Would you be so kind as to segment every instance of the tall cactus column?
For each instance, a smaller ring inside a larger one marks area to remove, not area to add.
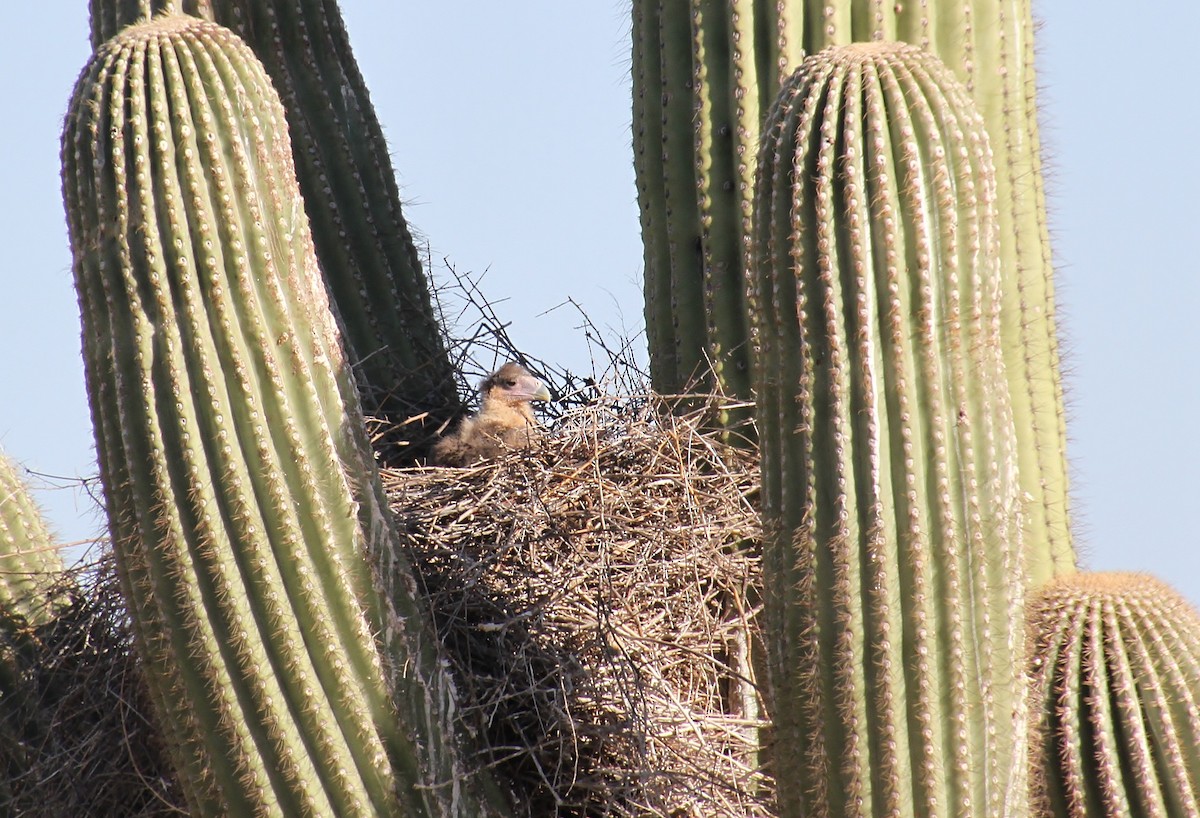
[[[784,816],[1003,816],[1023,814],[1025,737],[1021,675],[1023,578],[1015,444],[1001,352],[994,177],[986,133],[966,91],[934,57],[911,46],[888,43],[833,48],[805,60],[785,86],[764,130],[756,188],[753,268],[761,355],[754,368],[762,455],[766,632],[777,779]]]
[[[128,29],[98,48],[74,89],[63,141],[63,183],[83,325],[85,370],[113,544],[147,677],[194,816],[407,816],[488,814],[473,795],[453,745],[453,691],[423,629],[364,434],[355,387],[323,288],[293,167],[284,112],[266,74],[249,49],[228,30],[194,18],[170,15]]]
[[[731,397],[751,399],[750,346],[746,280],[755,158],[762,120],[781,82],[783,66],[795,65],[802,55],[798,38],[788,42],[789,3],[765,5],[742,0],[691,0],[687,2],[633,1],[633,142],[645,257],[644,285],[646,321],[653,386],[661,393],[674,393],[698,383],[701,388],[717,387]]]

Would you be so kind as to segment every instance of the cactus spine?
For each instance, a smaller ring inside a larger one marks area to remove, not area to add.
[[[389,462],[409,462],[423,454],[435,431],[461,410],[454,371],[432,308],[427,280],[404,215],[385,139],[354,58],[336,3],[324,0],[91,0],[93,45],[98,46],[129,23],[171,9],[214,21],[237,33],[259,57],[284,101],[299,179],[321,266],[353,360],[366,413],[392,422],[382,451]]]
[[[782,80],[803,56],[833,45],[882,40],[908,41],[938,56],[970,90],[987,126],[995,158],[1003,294],[1002,337],[1017,436],[1021,485],[1026,495],[1026,568],[1033,584],[1074,569],[1075,561],[1069,528],[1065,423],[1037,121],[1032,22],[1029,0],[940,0],[902,3],[844,0],[816,5],[798,0],[767,4],[697,0],[684,4],[635,0],[633,50],[634,146],[645,255],[646,324],[655,389],[676,392],[711,359],[717,384],[729,394],[749,398],[748,382],[739,372],[755,339],[740,312],[722,308],[746,299],[749,311],[757,310],[752,290],[744,295],[744,257],[738,254],[747,235],[756,140],[761,121]]]
[[[113,544],[147,677],[193,815],[479,815],[487,812],[474,800],[453,748],[452,692],[421,625],[364,434],[354,384],[323,290],[295,176],[283,109],[260,63],[237,37],[219,26],[190,17],[168,16],[128,28],[95,51],[73,93],[63,140],[63,184],[83,326],[85,370]]]
[[[1031,776],[1036,816],[1115,817],[1134,815],[1180,818],[1200,815],[1200,614],[1163,583],[1145,575],[1113,573],[1068,575],[1046,585],[1031,602],[1029,616],[1032,692]]]
[[[1001,352],[993,172],[985,129],[965,90],[934,57],[911,46],[888,43],[832,48],[806,60],[785,84],[767,122],[758,165],[753,242],[759,357],[755,369],[762,464],[767,651],[776,737],[776,771],[783,815],[1019,815],[1024,808],[1024,697],[1020,681],[1022,579],[1015,447]]]

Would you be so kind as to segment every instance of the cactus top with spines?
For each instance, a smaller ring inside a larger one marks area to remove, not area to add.
[[[387,420],[376,443],[382,459],[390,465],[409,464],[424,455],[438,428],[463,410],[450,360],[432,304],[427,278],[403,212],[386,140],[357,65],[336,3],[319,0],[91,0],[92,40],[96,47],[128,25],[164,13],[185,13],[220,24],[241,37],[260,59],[284,103],[300,184],[321,269],[353,363],[366,414]]]
[[[1169,587],[1151,576],[1129,573],[1080,573],[1058,578],[1040,589],[1028,606],[1033,719],[1031,779],[1034,785],[1034,814],[1042,818],[1122,818],[1133,815],[1161,818],[1195,818],[1200,815],[1200,613]]]

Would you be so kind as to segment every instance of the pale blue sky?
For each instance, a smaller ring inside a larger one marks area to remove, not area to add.
[[[1191,54],[1200,24],[1200,4],[1158,3],[1147,21],[1131,21],[1127,2],[1035,3],[1042,19],[1038,47],[1053,232],[1068,375],[1076,526],[1087,565],[1096,570],[1143,570],[1157,574],[1200,605],[1200,529],[1191,517],[1200,501],[1200,265],[1197,261],[1200,222],[1200,70]],[[573,297],[596,322],[628,335],[641,329],[641,249],[630,152],[627,7],[615,2],[432,3],[342,0],[352,41],[391,145],[410,220],[427,240],[434,260],[448,257],[460,271],[489,271],[482,287],[514,325],[514,336],[531,354],[579,370],[587,367],[587,349],[573,309],[546,311]],[[79,356],[79,326],[58,183],[58,134],[69,91],[88,54],[86,0],[0,4],[0,78],[0,191],[0,448],[30,470],[74,478],[94,475],[93,447]],[[102,529],[101,515],[85,495],[43,486],[38,495],[64,541],[93,537]]]

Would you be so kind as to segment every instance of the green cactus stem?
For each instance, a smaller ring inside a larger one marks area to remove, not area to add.
[[[780,803],[784,816],[1006,816],[1022,814],[1026,802],[1024,704],[1021,675],[1023,576],[1015,443],[1000,346],[1000,293],[993,169],[985,128],[965,89],[936,58],[911,45],[882,43],[834,47],[807,59],[785,84],[767,122],[758,163],[752,266],[758,311],[753,314],[761,353],[754,367],[762,466],[766,643]]]
[[[34,498],[12,462],[0,452],[0,609],[6,618],[15,616],[33,626],[48,620],[53,612],[52,598],[46,592],[61,576],[64,565],[56,543]]]
[[[786,3],[762,12],[749,2],[662,3],[651,0],[633,1],[633,132],[636,174],[645,254],[644,295],[653,387],[662,394],[715,387],[731,397],[751,399],[750,353],[746,279],[755,159],[760,124],[782,78],[782,64],[794,64],[801,56],[784,38],[785,27],[777,15],[786,13]],[[735,412],[724,417],[725,424],[735,424],[742,416]]]
[[[740,305],[757,311],[753,290],[745,292],[745,257],[756,146],[761,122],[782,81],[804,56],[834,45],[882,40],[911,42],[938,56],[968,88],[986,124],[995,158],[1003,300],[1002,339],[1017,436],[1021,485],[1026,497],[1026,566],[1032,585],[1075,568],[1069,525],[1065,420],[1037,117],[1032,17],[1028,0],[939,0],[895,3],[849,0],[816,4],[795,0],[764,4],[741,0],[668,3],[633,0],[633,138],[645,257],[646,322],[654,387],[665,394],[678,391],[712,362],[716,385],[732,396],[751,397],[743,365],[756,342]]]
[[[388,148],[352,51],[336,1],[318,0],[90,0],[93,44],[97,46],[128,24],[169,9],[208,19],[232,30],[250,46],[265,67],[284,103],[300,183],[320,263],[353,360],[366,414],[390,421],[381,446],[388,463],[405,464],[424,456],[438,429],[463,410],[454,372],[432,305],[429,286],[401,205]]]
[[[284,111],[258,59],[233,33],[193,17],[163,16],[127,29],[98,48],[74,88],[63,137],[63,186],[83,328],[85,372],[113,546],[149,688],[194,816],[472,816],[487,815],[455,750],[453,690],[426,633],[365,436],[353,377],[328,305],[294,171]]]
[[[811,52],[833,44],[873,40],[903,40],[933,52],[967,86],[985,122],[995,159],[1003,301],[1002,340],[1017,437],[1022,490],[1025,494],[1026,567],[1033,588],[1050,577],[1075,570],[1075,556],[1070,533],[1065,413],[1057,334],[1053,279],[1038,126],[1033,22],[1030,0],[938,0],[934,2],[881,3],[853,0],[825,5],[821,21],[805,26],[805,47]]]
[[[1032,682],[1031,776],[1035,816],[1078,818],[1117,818],[1131,815],[1178,818],[1200,816],[1200,614],[1173,590],[1151,576],[1123,573],[1078,574],[1057,579],[1039,591],[1029,606],[1030,673]]]

